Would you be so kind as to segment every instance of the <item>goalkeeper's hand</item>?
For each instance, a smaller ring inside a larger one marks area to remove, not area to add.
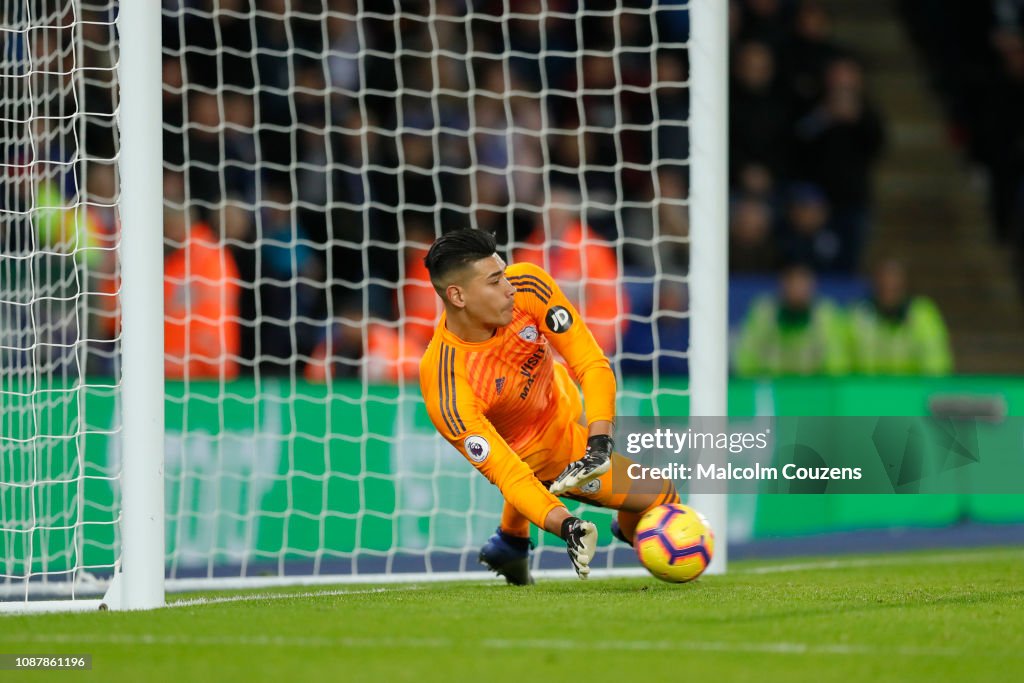
[[[595,435],[588,438],[587,449],[584,457],[569,464],[554,481],[549,488],[550,492],[556,495],[560,495],[573,488],[584,485],[606,473],[611,468],[611,454],[615,444],[609,435]]]
[[[591,522],[585,521],[575,517],[568,517],[562,522],[561,537],[565,540],[568,554],[574,568],[581,579],[586,579],[590,572],[590,563],[595,553],[598,534],[596,526]]]

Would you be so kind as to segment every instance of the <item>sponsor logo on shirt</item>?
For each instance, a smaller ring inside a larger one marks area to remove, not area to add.
[[[559,334],[568,330],[574,322],[571,314],[566,308],[559,306],[553,306],[546,313],[545,321],[549,329],[554,333]]]
[[[535,380],[533,372],[536,367],[540,365],[544,357],[544,348],[542,347],[533,353],[521,366],[520,373],[526,380],[525,384],[520,394],[520,398],[525,400],[528,396]]]

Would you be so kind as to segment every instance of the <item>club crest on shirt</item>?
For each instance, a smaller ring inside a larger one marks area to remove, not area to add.
[[[505,377],[500,377],[495,379],[495,386],[496,394],[500,395],[505,385],[506,379]]]
[[[589,494],[593,494],[598,492],[601,487],[601,483],[600,479],[596,479],[578,488],[582,493]]]
[[[481,463],[488,457],[490,450],[490,446],[487,440],[483,437],[479,435],[472,435],[465,438],[464,445],[467,453],[471,460],[476,463]]]
[[[533,342],[537,340],[539,335],[537,328],[533,325],[529,325],[518,332],[518,336],[522,339],[528,342]]]

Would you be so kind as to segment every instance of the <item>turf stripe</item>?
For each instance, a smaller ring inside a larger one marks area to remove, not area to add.
[[[407,637],[291,636],[224,634],[219,635],[130,633],[0,633],[0,642],[47,644],[91,644],[220,647],[225,646],[303,648],[341,647],[353,649],[433,649],[474,648],[500,650],[539,650],[580,651],[590,648],[599,651],[683,651],[793,655],[936,657],[958,658],[974,656],[978,653],[974,649],[901,646],[881,647],[865,644],[840,643],[713,641],[689,639],[659,640],[611,640],[599,641],[579,639],[483,639],[474,643],[446,637]],[[985,656],[1024,660],[1024,652],[1017,650],[986,650]]]
[[[910,554],[893,557],[880,556],[868,558],[860,558],[856,557],[831,560],[810,561],[801,563],[777,564],[759,567],[730,569],[728,573],[739,574],[769,574],[828,569],[867,568],[887,565],[924,564],[941,564],[960,562],[974,563],[994,559],[1002,559],[1022,554],[1015,550],[1006,550],[987,553],[963,553],[925,554],[920,555]]]

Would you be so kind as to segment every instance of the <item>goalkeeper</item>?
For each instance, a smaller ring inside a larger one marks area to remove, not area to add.
[[[679,501],[671,482],[666,481],[658,493],[612,491],[612,469],[623,471],[630,461],[614,451],[612,438],[616,385],[611,366],[578,313],[546,271],[529,263],[507,266],[496,252],[495,238],[478,230],[458,230],[437,238],[424,259],[431,281],[444,303],[444,311],[420,363],[420,382],[428,413],[435,427],[470,463],[499,488],[505,500],[500,527],[480,551],[480,561],[515,585],[532,583],[528,563],[530,522],[562,538],[577,574],[585,579],[596,548],[597,530],[593,523],[571,516],[557,495],[620,510],[611,528],[615,536],[629,544],[642,513],[660,504]],[[570,372],[578,379],[586,405],[587,427],[580,422],[584,407]],[[552,357],[556,351],[567,361],[568,369]]]

